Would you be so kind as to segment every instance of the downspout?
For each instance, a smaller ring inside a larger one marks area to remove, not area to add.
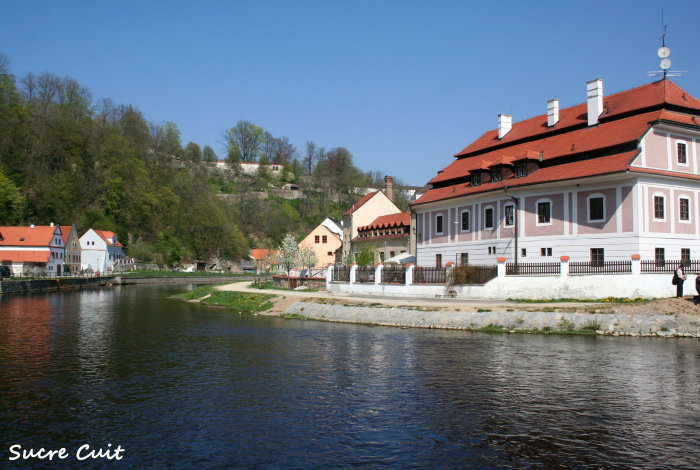
[[[514,256],[515,272],[518,273],[518,220],[519,204],[519,200],[515,197],[508,193],[508,187],[507,185],[503,188],[506,196],[510,197],[515,201],[514,228],[514,249],[515,251]]]

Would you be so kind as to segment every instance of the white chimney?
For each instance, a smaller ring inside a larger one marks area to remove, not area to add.
[[[556,98],[551,100],[547,101],[547,123],[548,127],[554,126],[559,120],[559,102]]]
[[[36,226],[33,224],[31,224],[30,227],[32,229]]]
[[[50,227],[54,227],[54,223],[52,221],[50,224]]]
[[[601,78],[587,82],[587,106],[588,126],[596,125],[598,122],[598,118],[603,110],[603,86]]]
[[[511,130],[512,126],[512,116],[508,115],[498,115],[498,138],[501,139]]]

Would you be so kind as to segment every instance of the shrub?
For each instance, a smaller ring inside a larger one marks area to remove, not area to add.
[[[477,281],[477,272],[475,267],[470,265],[461,265],[455,266],[448,272],[447,281],[448,285],[456,285],[475,284]]]
[[[584,322],[581,327],[580,329],[583,330],[588,330],[593,331],[598,330],[600,329],[602,325],[602,321],[600,320],[596,317],[595,319],[590,319]]]

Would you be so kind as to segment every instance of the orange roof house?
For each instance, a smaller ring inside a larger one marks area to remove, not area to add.
[[[499,127],[486,132],[454,156],[454,160],[429,181],[431,188],[414,203],[418,265],[452,260],[494,264],[497,257],[506,256],[509,261],[546,261],[562,255],[570,256],[572,261],[588,261],[592,259],[629,259],[630,254],[641,254],[643,258],[680,260],[682,256],[700,257],[700,248],[696,248],[691,238],[700,235],[696,191],[700,190],[700,102],[667,79],[607,96],[603,92],[602,80],[587,82],[586,102],[559,110],[558,100],[547,101],[547,113],[515,123],[509,115],[499,115]],[[519,248],[515,254],[516,237]]]
[[[0,264],[12,267],[14,273],[19,274],[30,268],[40,270],[42,274],[62,275],[64,262],[64,247],[61,228],[52,224],[48,226],[0,226]]]
[[[377,250],[380,262],[390,259],[399,254],[407,252],[409,249],[408,243],[410,234],[410,211],[393,214],[378,217],[369,224],[358,228],[358,234],[353,240],[353,244],[357,247],[355,251],[359,251],[368,244],[373,245]]]

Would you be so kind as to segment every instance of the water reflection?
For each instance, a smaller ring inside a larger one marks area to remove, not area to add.
[[[93,468],[329,468],[364,466],[375,468],[700,468],[697,440],[700,393],[700,353],[697,341],[483,334],[455,331],[384,328],[235,315],[165,298],[172,292],[187,290],[191,286],[144,286],[0,298],[0,422],[4,423],[0,446],[4,453],[13,444],[75,449],[85,443],[95,446],[120,445],[126,449],[122,462],[91,461]],[[74,459],[67,462],[24,462],[32,468],[61,468],[79,464]]]

